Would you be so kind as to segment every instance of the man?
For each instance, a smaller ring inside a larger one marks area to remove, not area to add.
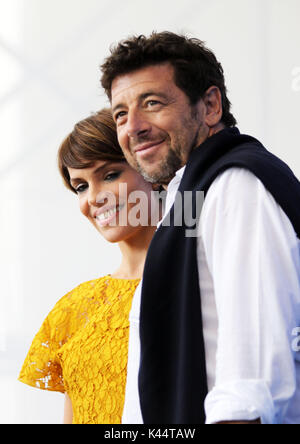
[[[131,38],[118,44],[102,66],[102,84],[111,102],[113,115],[117,128],[119,142],[129,163],[149,181],[162,184],[168,191],[166,214],[170,215],[171,226],[161,224],[150,246],[144,272],[141,299],[136,294],[132,309],[127,388],[124,421],[152,423],[292,423],[300,423],[300,354],[292,347],[293,333],[300,324],[300,199],[300,184],[289,168],[252,137],[241,135],[236,127],[236,121],[230,110],[222,68],[214,55],[201,41],[166,32]],[[187,236],[187,225],[175,225],[175,198],[187,191],[192,191],[194,198],[191,210],[196,215],[196,192],[204,190],[205,200],[196,224],[196,237]],[[137,376],[139,339],[136,333],[140,315],[141,352],[139,375],[139,400],[134,398],[134,386]]]

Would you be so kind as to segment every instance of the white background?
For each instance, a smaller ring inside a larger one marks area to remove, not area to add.
[[[300,0],[113,0],[0,0],[0,184],[1,189],[0,222],[0,423],[61,423],[63,414],[63,395],[45,392],[30,388],[17,381],[18,373],[34,335],[45,317],[58,299],[79,283],[113,272],[119,264],[120,257],[117,245],[107,245],[79,213],[76,196],[64,189],[56,167],[56,155],[59,144],[77,121],[108,104],[100,86],[99,66],[108,54],[110,45],[132,34],[149,34],[152,30],[184,32],[204,40],[215,53],[223,66],[234,113],[241,131],[257,137],[272,151],[288,163],[300,178],[299,106],[300,102]]]

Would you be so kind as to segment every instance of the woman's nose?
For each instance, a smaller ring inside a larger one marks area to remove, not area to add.
[[[99,193],[99,190],[95,187],[90,185],[88,191],[88,202],[90,206],[97,206],[97,197]]]
[[[100,207],[104,204],[103,200],[105,196],[104,195],[105,193],[101,184],[97,182],[95,183],[91,183],[89,184],[88,193],[88,202],[90,206],[95,206]]]
[[[90,186],[88,192],[88,202],[90,206],[98,207],[99,208],[105,205],[111,206],[116,205],[116,198],[115,194],[111,191],[107,190],[103,190],[100,186]]]

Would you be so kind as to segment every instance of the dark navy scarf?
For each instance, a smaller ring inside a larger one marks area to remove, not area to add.
[[[177,226],[173,224],[174,204],[169,213],[171,226],[160,226],[153,238],[146,259],[143,280],[140,321],[141,355],[139,378],[139,391],[143,419],[145,424],[200,424],[205,423],[204,402],[207,392],[206,366],[202,326],[201,305],[196,253],[197,237],[186,237],[186,226]],[[201,190],[206,194],[213,180],[223,171],[232,167],[240,167],[248,169],[258,177],[287,215],[300,239],[300,183],[286,164],[265,149],[260,142],[249,136],[241,135],[237,128],[227,128],[209,138],[190,154],[178,192],[190,191],[194,192]]]

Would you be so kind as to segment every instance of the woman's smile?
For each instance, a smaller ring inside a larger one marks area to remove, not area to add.
[[[78,195],[80,208],[82,213],[106,239],[111,242],[119,242],[137,234],[137,227],[147,229],[144,225],[151,225],[151,197],[152,185],[144,180],[141,175],[125,162],[100,161],[94,163],[91,167],[79,169],[73,168],[69,168],[71,183]],[[142,222],[138,219],[138,214],[135,218],[134,208],[137,204],[133,197],[138,191],[144,198],[139,205]]]
[[[121,204],[123,205],[119,205],[112,207],[100,212],[95,217],[97,225],[98,225],[102,228],[109,225],[110,226],[116,226],[116,216],[122,211],[125,206],[125,204]]]

